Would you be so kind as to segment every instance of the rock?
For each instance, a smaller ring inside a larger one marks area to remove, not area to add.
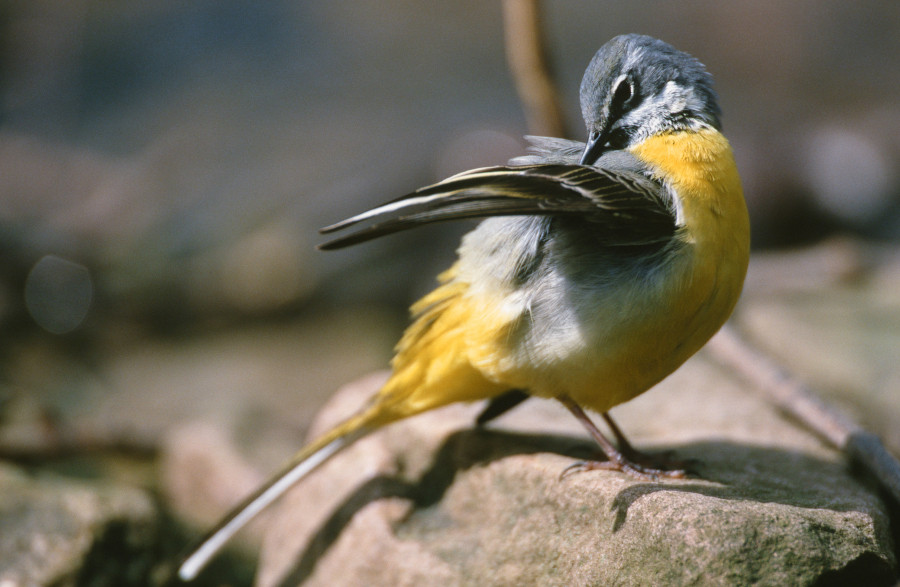
[[[149,494],[137,489],[107,484],[57,479],[31,479],[12,467],[4,466],[0,471],[0,582],[1,586],[148,585],[160,560],[157,513]]]
[[[637,585],[720,584],[799,585],[824,584],[892,584],[896,565],[887,509],[872,489],[848,473],[841,456],[789,422],[701,355],[644,396],[613,411],[618,421],[639,448],[675,449],[678,457],[699,461],[700,478],[650,482],[602,471],[572,475],[560,480],[560,472],[575,459],[590,456],[593,448],[572,417],[554,403],[533,399],[482,431],[471,425],[481,406],[452,406],[395,424],[357,443],[292,490],[276,511],[264,540],[257,580],[259,586],[359,584],[426,585]],[[353,384],[338,393],[320,416],[314,433],[356,409],[379,384],[383,374]]]
[[[247,460],[242,458],[232,440],[217,427],[201,422],[195,422],[178,427],[164,435],[160,461],[160,485],[166,504],[176,516],[194,526],[201,527],[213,525],[231,505],[239,501],[264,481],[260,474]]]

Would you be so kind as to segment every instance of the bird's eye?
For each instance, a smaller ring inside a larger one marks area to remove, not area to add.
[[[632,84],[628,78],[622,78],[616,87],[613,94],[613,103],[621,107],[625,105],[633,96],[633,88]]]

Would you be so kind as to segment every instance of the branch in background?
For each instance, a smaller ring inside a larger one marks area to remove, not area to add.
[[[885,489],[900,503],[900,463],[891,455],[877,436],[866,431],[840,411],[826,404],[815,391],[742,339],[731,325],[726,325],[710,342],[706,347],[720,363],[732,369],[754,385],[777,407],[813,431],[834,447],[844,452],[852,462],[857,463],[874,476]]]
[[[508,63],[524,108],[529,132],[536,135],[558,137],[566,137],[567,133],[558,93],[548,66],[541,19],[541,10],[538,0],[503,0],[503,7],[506,54]]]

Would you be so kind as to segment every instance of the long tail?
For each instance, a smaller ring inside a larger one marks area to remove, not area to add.
[[[379,427],[385,422],[379,422],[377,410],[371,409],[352,417],[306,446],[266,483],[236,507],[193,547],[178,569],[178,577],[185,582],[193,580],[208,563],[237,532],[263,510],[295,484],[340,451]]]

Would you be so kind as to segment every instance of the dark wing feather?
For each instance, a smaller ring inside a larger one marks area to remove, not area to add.
[[[659,185],[638,173],[630,171],[617,171],[580,165],[541,164],[528,166],[492,167],[465,172],[392,201],[370,211],[321,229],[322,234],[336,232],[369,220],[365,228],[322,244],[319,248],[325,250],[341,248],[417,226],[437,222],[494,216],[523,215],[547,215],[576,217],[596,225],[598,237],[607,245],[645,244],[667,240],[675,233],[675,220],[673,207],[667,192]]]

